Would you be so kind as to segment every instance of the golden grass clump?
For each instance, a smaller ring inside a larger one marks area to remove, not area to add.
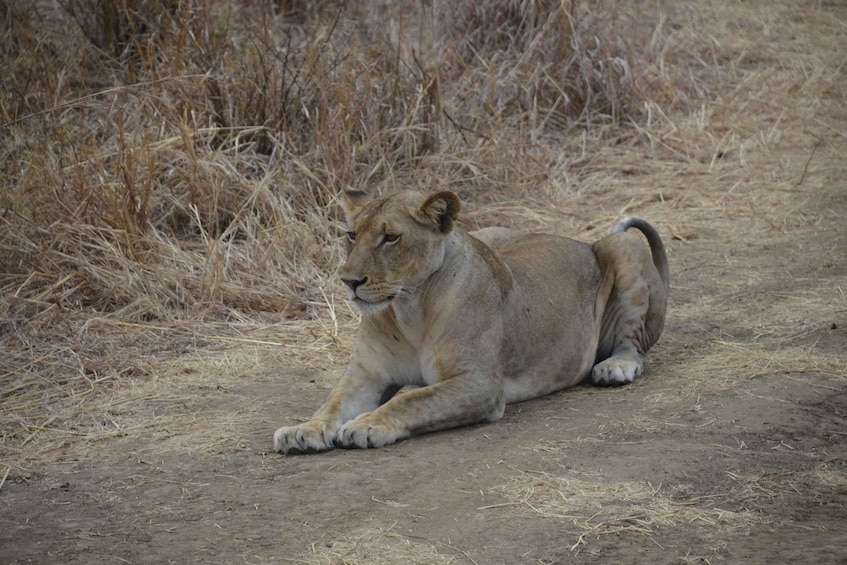
[[[443,55],[446,61],[445,72],[454,78],[452,89],[458,99],[463,100],[464,112],[484,121],[483,115],[513,115],[539,126],[565,127],[575,123],[585,126],[613,123],[641,122],[647,99],[638,82],[638,77],[645,77],[648,67],[639,45],[631,43],[646,40],[638,25],[637,13],[620,2],[591,2],[548,0],[488,0],[483,2],[439,3],[438,20],[443,29]]]
[[[396,533],[388,529],[372,529],[360,528],[336,539],[318,544],[312,544],[308,552],[298,558],[299,562],[310,565],[352,565],[362,563],[386,564],[409,562],[425,565],[455,562],[456,556],[461,550],[442,544],[441,552],[431,541]]]
[[[480,508],[492,511],[501,507],[519,507],[532,515],[544,518],[558,520],[573,527],[568,533],[573,536],[570,551],[578,551],[603,535],[634,535],[652,538],[658,531],[681,525],[695,526],[706,537],[717,539],[731,531],[746,531],[763,520],[758,513],[744,509],[721,509],[710,502],[675,500],[661,492],[661,485],[632,482],[610,482],[577,476],[558,476],[540,472],[523,472],[509,483],[494,490],[510,502]]]

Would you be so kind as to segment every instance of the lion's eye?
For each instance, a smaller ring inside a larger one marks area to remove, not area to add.
[[[400,235],[398,234],[385,234],[383,237],[383,243],[386,245],[390,245],[395,243],[400,240]]]
[[[346,235],[348,242],[353,243],[355,243],[356,236],[356,232],[347,232]]]

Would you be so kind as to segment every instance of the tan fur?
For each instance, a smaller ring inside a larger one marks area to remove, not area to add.
[[[642,373],[644,353],[657,341],[663,327],[668,293],[667,259],[657,232],[646,222],[636,218],[624,220],[593,246],[562,237],[540,234],[523,235],[503,228],[490,228],[469,234],[454,227],[461,206],[457,196],[446,191],[429,196],[407,191],[374,200],[359,191],[344,194],[351,241],[348,258],[341,271],[351,301],[364,315],[347,370],[320,409],[305,424],[278,429],[274,435],[274,450],[285,453],[319,451],[339,447],[380,447],[418,433],[502,418],[506,404],[522,401],[575,385],[591,374],[595,382],[605,384],[629,382]],[[636,227],[647,236],[649,246],[626,228]]]

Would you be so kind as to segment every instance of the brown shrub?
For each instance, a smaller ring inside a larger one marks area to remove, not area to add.
[[[485,119],[479,115],[512,115],[552,125],[566,126],[576,122],[581,124],[640,121],[644,102],[636,81],[641,61],[630,41],[642,35],[633,32],[634,22],[631,15],[620,9],[621,2],[588,2],[551,0],[490,0],[475,2],[467,0],[453,3],[440,3],[439,21],[444,33],[442,43],[447,67],[454,81],[453,90],[464,103],[462,114],[476,116],[476,124]]]
[[[309,28],[289,23],[268,5],[226,11],[210,2],[179,4],[154,2],[135,4],[69,0],[61,4],[83,31],[94,51],[112,45],[115,65],[104,67],[87,63],[43,70],[76,72],[78,80],[54,85],[64,102],[6,108],[4,169],[11,172],[0,197],[7,232],[1,237],[6,286],[19,294],[39,293],[58,276],[69,274],[72,293],[58,296],[106,312],[124,311],[142,295],[149,310],[130,308],[138,317],[202,316],[207,306],[215,317],[220,307],[276,310],[289,315],[303,315],[319,295],[308,289],[317,273],[332,270],[336,261],[331,203],[340,186],[373,187],[396,169],[413,168],[418,158],[436,147],[432,95],[400,61],[394,48],[388,43],[363,45],[358,28],[342,18],[341,8]],[[47,7],[16,13],[12,33],[22,45],[62,41],[68,23],[61,12],[49,14],[55,25],[42,30],[31,24]],[[88,85],[112,79],[112,87],[86,95]],[[24,57],[23,47],[11,56]]]

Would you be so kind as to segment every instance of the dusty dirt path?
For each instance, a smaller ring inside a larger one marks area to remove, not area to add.
[[[5,563],[564,563],[783,563],[844,563],[847,559],[847,256],[847,104],[842,55],[833,54],[826,71],[830,87],[810,99],[811,79],[791,99],[777,72],[762,72],[749,97],[773,95],[772,105],[785,107],[778,125],[762,116],[754,130],[727,129],[739,138],[722,165],[697,167],[643,146],[645,163],[662,163],[620,183],[641,197],[633,211],[657,222],[670,248],[673,291],[665,334],[650,355],[646,375],[632,386],[605,389],[586,386],[508,408],[501,422],[418,437],[384,449],[285,457],[268,451],[275,427],[311,415],[340,370],[350,340],[320,352],[313,364],[281,348],[252,344],[194,354],[162,366],[159,378],[126,382],[91,420],[115,432],[69,436],[52,462],[4,483],[0,492],[0,562]],[[812,21],[787,22],[807,46],[844,32],[845,8],[821,7]],[[751,67],[773,69],[774,61],[750,62]],[[825,21],[832,22],[817,35],[808,30]]]

